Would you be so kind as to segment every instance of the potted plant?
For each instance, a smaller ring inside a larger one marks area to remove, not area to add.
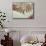
[[[6,16],[4,12],[0,11],[0,25],[2,29],[3,27],[3,23],[5,22],[6,18]]]

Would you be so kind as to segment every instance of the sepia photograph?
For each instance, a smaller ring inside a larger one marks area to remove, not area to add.
[[[22,18],[33,19],[34,16],[33,9],[34,11],[33,7],[33,3],[27,2],[13,2],[12,5],[13,17],[14,18]]]

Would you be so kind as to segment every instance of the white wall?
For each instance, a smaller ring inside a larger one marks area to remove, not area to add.
[[[9,28],[7,29],[11,29],[11,31],[20,31],[20,37],[23,36],[23,35],[28,33],[28,34],[32,33],[33,30],[33,32],[36,31],[40,32],[41,31],[45,31],[44,33],[46,33],[46,6],[46,0],[0,0],[0,10],[3,10],[1,11],[6,12],[6,14],[8,22],[5,22],[5,26]],[[34,2],[34,19],[17,19],[13,20],[12,17],[12,2],[21,2],[19,1],[24,2]],[[19,34],[15,33],[14,33],[16,36],[18,38]],[[1,28],[0,31],[2,30]],[[34,33],[38,33],[36,32]],[[11,28],[12,27],[14,28]],[[18,27],[18,28],[17,29],[17,27]],[[20,28],[19,29],[19,27],[20,27]],[[13,35],[13,37],[14,37],[14,36]],[[17,40],[18,40],[19,39],[17,39]]]
[[[33,28],[31,29],[39,30],[39,31],[43,29],[46,30],[46,28],[43,28],[39,29],[39,27],[45,27],[46,27],[46,7],[45,3],[46,5],[46,0],[0,0],[0,10],[4,11],[5,12],[6,12],[8,22],[5,23],[5,26],[8,27],[31,27]],[[13,20],[12,17],[12,2],[34,2],[34,19],[17,19]],[[32,27],[38,27],[37,29]],[[29,28],[29,30],[30,30],[30,29]]]

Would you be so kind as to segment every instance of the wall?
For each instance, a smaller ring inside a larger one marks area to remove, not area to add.
[[[7,19],[5,23],[5,27],[8,27],[8,29],[11,29],[12,32],[14,30],[14,31],[20,31],[20,38],[23,35],[28,33],[30,34],[31,31],[35,32],[34,31],[38,31],[39,33],[40,31],[45,31],[44,33],[46,33],[46,5],[45,5],[46,4],[46,0],[0,0],[0,10],[1,10],[6,13]],[[34,2],[34,19],[14,19],[14,20],[12,18],[13,15],[12,15],[12,2]],[[16,36],[18,38],[18,34],[16,34]],[[0,29],[2,31],[2,29]],[[16,44],[18,46],[18,45]],[[37,32],[36,32],[37,33]],[[18,40],[18,39],[17,39]]]
[[[46,5],[46,0],[42,1],[44,0],[19,0],[21,1],[17,0],[3,0],[5,1],[1,0],[0,1],[0,10],[1,10],[5,12],[6,12],[8,22],[5,23],[5,26],[8,27],[46,27],[46,6],[45,3]],[[17,19],[13,20],[12,17],[13,16],[12,13],[12,2],[34,2],[34,19]]]

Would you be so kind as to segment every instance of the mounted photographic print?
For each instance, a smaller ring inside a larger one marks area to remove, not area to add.
[[[13,18],[20,18],[24,19],[22,18],[29,19],[33,19],[34,17],[34,12],[33,3],[27,2],[14,2],[13,1],[12,6]]]

